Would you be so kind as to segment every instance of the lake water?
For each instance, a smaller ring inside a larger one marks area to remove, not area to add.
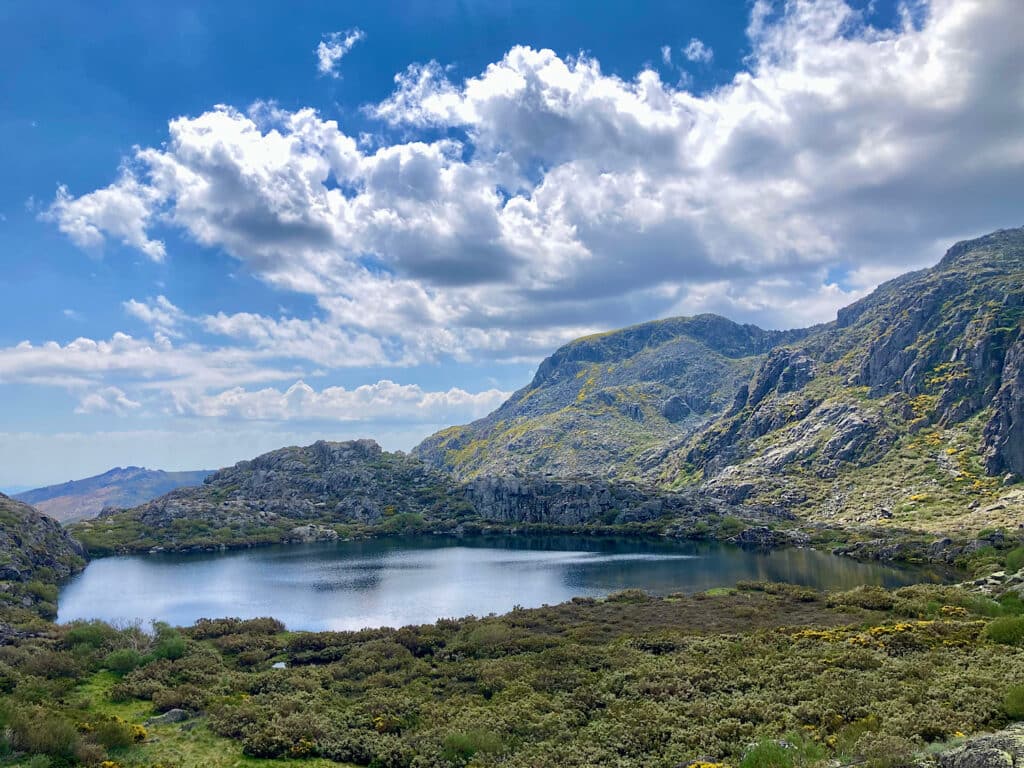
[[[438,618],[506,612],[517,605],[529,607],[561,603],[575,596],[601,596],[626,588],[638,588],[657,594],[700,591],[748,579],[790,582],[819,588],[844,589],[867,583],[892,587],[942,577],[930,570],[863,563],[803,548],[757,552],[719,544],[573,536],[498,536],[463,538],[431,536],[271,547],[218,553],[138,555],[98,559],[62,588],[59,598],[59,622],[94,618],[114,622],[158,620],[188,626],[198,618],[274,616],[294,630],[343,630],[435,622]]]

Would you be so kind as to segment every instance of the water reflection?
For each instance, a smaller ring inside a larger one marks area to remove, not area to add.
[[[506,612],[515,605],[532,606],[558,603],[576,596],[601,596],[623,588],[639,588],[658,594],[699,591],[748,579],[792,582],[820,588],[850,588],[862,584],[893,586],[943,578],[943,572],[856,562],[811,550],[751,551],[717,544],[566,536],[500,536],[468,538],[430,537],[300,545],[211,554],[127,556],[97,560],[63,588],[59,601],[59,621],[94,617],[117,622],[158,620],[187,625],[201,617],[273,615],[293,629],[350,629],[432,622],[439,618]]]

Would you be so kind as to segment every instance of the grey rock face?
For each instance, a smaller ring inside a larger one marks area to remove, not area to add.
[[[669,421],[674,423],[683,419],[691,414],[692,410],[683,397],[678,395],[673,395],[664,402],[660,409],[662,416]]]
[[[15,581],[28,581],[33,579],[40,568],[47,568],[58,581],[67,577],[85,566],[85,553],[80,544],[69,536],[57,521],[40,513],[30,506],[0,494],[0,576],[0,580]]]
[[[1021,768],[1024,764],[1024,724],[1015,724],[1000,732],[971,738],[963,746],[938,754],[937,761],[941,768]]]
[[[660,492],[631,483],[617,484],[595,479],[553,479],[507,476],[475,478],[465,485],[466,498],[482,519],[511,523],[543,523],[563,525],[577,525],[596,522],[613,523],[644,522],[668,515],[703,514],[721,511],[716,503],[710,500],[699,501],[690,495]]]
[[[1024,474],[1024,336],[1019,336],[1007,352],[1001,378],[1002,384],[994,400],[994,414],[986,426],[984,437],[987,448],[986,461],[988,471],[993,474],[1005,472]]]

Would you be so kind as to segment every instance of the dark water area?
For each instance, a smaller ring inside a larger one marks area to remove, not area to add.
[[[730,586],[741,580],[783,581],[823,589],[847,589],[864,584],[892,587],[925,581],[939,581],[949,574],[927,568],[860,562],[808,549],[756,551],[715,543],[575,536],[510,536],[450,537],[429,536],[280,546],[215,553],[138,555],[97,559],[61,589],[58,620],[100,619],[112,622],[159,621],[186,626],[199,618],[274,616],[294,630],[348,630],[370,627],[430,623],[440,618],[507,612],[516,606],[532,607],[563,602],[575,596],[600,597],[621,589],[636,588],[660,595]]]

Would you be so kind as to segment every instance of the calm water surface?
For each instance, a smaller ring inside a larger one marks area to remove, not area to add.
[[[125,556],[98,559],[62,588],[59,598],[59,622],[93,618],[117,622],[158,620],[185,626],[202,617],[240,617],[275,616],[295,630],[341,630],[435,622],[438,618],[506,612],[517,605],[531,607],[562,602],[576,596],[601,596],[625,588],[639,588],[656,594],[699,591],[733,584],[744,579],[783,581],[821,588],[850,588],[862,584],[894,586],[941,578],[941,572],[863,563],[811,550],[792,549],[758,552],[717,544],[562,536],[514,536],[459,538],[429,536],[367,541],[282,546],[218,553]]]

